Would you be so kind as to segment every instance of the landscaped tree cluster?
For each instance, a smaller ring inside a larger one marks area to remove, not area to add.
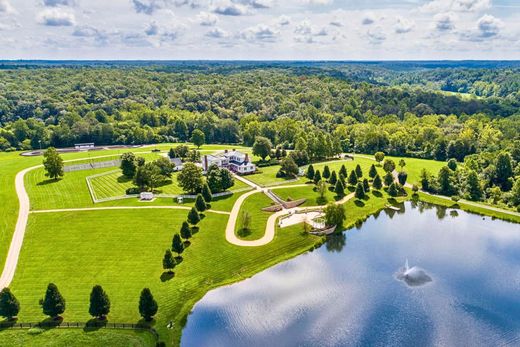
[[[134,184],[138,187],[140,191],[153,190],[171,179],[174,170],[174,166],[167,157],[161,157],[152,162],[146,162],[144,158],[140,157],[136,157],[134,153],[129,152],[121,155],[121,162],[120,167],[124,176],[132,179]]]
[[[40,302],[43,314],[48,316],[54,320],[61,320],[61,315],[65,312],[66,306],[66,301],[54,283],[49,283],[46,290],[44,297]],[[90,294],[89,309],[88,311],[91,316],[100,320],[105,320],[110,311],[111,303],[107,294],[100,285],[95,285]],[[0,316],[10,320],[14,319],[18,314],[20,310],[20,306],[19,302],[9,288],[3,288],[0,294]],[[152,320],[158,309],[158,305],[148,288],[144,288],[140,296],[138,307],[139,312],[144,319],[148,321]]]
[[[208,169],[206,176],[206,181],[210,191],[214,194],[222,192],[227,190],[234,185],[234,179],[231,173],[228,169],[224,168],[219,168],[217,165],[213,164]]]

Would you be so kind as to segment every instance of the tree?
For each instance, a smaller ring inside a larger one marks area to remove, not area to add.
[[[319,170],[316,170],[315,172],[314,179],[313,177],[314,184],[319,184],[317,183],[321,181],[321,178],[322,180],[321,174]]]
[[[352,170],[348,178],[348,183],[353,186],[357,184],[358,180],[358,178],[354,170]]]
[[[153,192],[153,189],[166,179],[164,175],[162,175],[160,168],[154,163],[146,163],[145,165],[138,167],[133,180],[133,183],[139,187],[144,190],[150,188]]]
[[[363,175],[363,173],[360,165],[358,164],[355,169],[356,175],[359,180]]]
[[[204,184],[202,190],[202,195],[206,203],[210,203],[212,200],[212,195],[211,191],[207,182],[205,183]]]
[[[336,183],[334,190],[337,196],[342,197],[345,195],[345,191],[344,190],[345,188],[341,180],[338,180]]]
[[[184,249],[184,244],[179,234],[174,234],[172,241],[172,251],[178,254],[178,256],[183,253]]]
[[[171,176],[174,170],[175,166],[171,163],[169,159],[165,157],[161,157],[154,161],[154,163],[160,170],[161,174],[165,177],[171,178]]]
[[[56,285],[52,283],[49,283],[42,304],[43,313],[53,318],[56,318],[65,311],[65,300],[59,291]]]
[[[200,216],[196,208],[194,207],[192,207],[192,208],[188,214],[187,220],[191,225],[195,225],[199,223],[200,221]]]
[[[202,169],[198,167],[193,163],[185,163],[183,168],[179,174],[177,175],[177,179],[180,187],[186,192],[191,193],[196,193],[201,191],[203,183]]]
[[[376,152],[374,156],[377,163],[380,165],[383,160],[384,160],[385,156],[386,155],[382,152]]]
[[[224,191],[228,190],[230,188],[234,185],[234,179],[231,173],[228,169],[224,168],[223,167],[220,171],[221,186]]]
[[[325,193],[327,189],[327,185],[325,181],[324,180],[320,180],[317,185],[317,190],[319,194],[319,197],[320,201],[324,201],[325,197]]]
[[[309,180],[313,180],[314,178],[315,173],[314,168],[312,164],[310,164],[306,171],[306,178]]]
[[[404,171],[400,171],[398,174],[398,180],[401,185],[405,185],[405,184],[407,180],[407,176],[408,176],[406,172]]]
[[[455,171],[457,168],[457,162],[454,158],[450,158],[447,164],[447,166],[453,171]]]
[[[340,169],[339,171],[339,175],[344,175],[342,176],[346,178],[348,175],[347,169],[346,168],[344,164],[343,164]]]
[[[170,249],[167,249],[163,258],[163,269],[167,271],[169,273],[173,273],[173,269],[175,268],[176,264],[176,262]]]
[[[291,156],[287,156],[282,160],[281,165],[280,172],[286,177],[297,177],[297,176],[299,172],[299,168],[298,167]]]
[[[391,172],[387,172],[384,177],[384,183],[386,186],[390,186],[394,181],[394,178]]]
[[[373,181],[373,188],[377,190],[380,190],[382,188],[382,184],[381,177],[380,178],[379,174],[376,174]]]
[[[366,194],[367,193],[370,191],[370,187],[368,179],[364,178],[366,179],[363,179],[363,188]]]
[[[387,159],[384,161],[383,168],[386,172],[390,172],[390,173],[394,171],[396,166],[394,161],[390,159]]]
[[[336,171],[332,171],[329,181],[329,182],[331,185],[335,185],[338,179],[337,176]]]
[[[520,178],[518,178],[515,182],[511,191],[511,202],[513,206],[520,207]]]
[[[265,158],[271,153],[272,145],[271,141],[268,138],[260,136],[257,136],[253,145],[252,151],[253,155],[256,155],[263,159],[261,160],[265,162]]]
[[[110,301],[108,296],[100,285],[95,285],[92,290],[90,295],[90,299],[89,314],[92,316],[103,320],[110,311]]]
[[[251,228],[251,223],[252,219],[251,215],[248,211],[244,211],[242,212],[241,225],[241,230],[244,231],[249,231]]]
[[[131,152],[129,152],[121,155],[121,162],[120,167],[124,176],[128,178],[133,178],[135,175],[137,168],[137,164],[135,154]]]
[[[403,169],[406,165],[406,163],[404,159],[400,159],[398,164],[401,169],[402,172],[403,170]]]
[[[327,180],[328,179],[329,179],[331,174],[330,169],[328,165],[325,165],[323,171],[323,175],[321,176]]]
[[[205,134],[200,129],[196,129],[192,132],[191,141],[198,149],[199,148],[205,143]]]
[[[196,198],[195,202],[195,206],[198,211],[200,212],[204,212],[207,208],[207,206],[203,196],[199,193]]]
[[[483,195],[483,191],[479,181],[477,173],[473,170],[471,170],[468,175],[467,177],[466,186],[467,196],[469,200],[476,201],[481,200]]]
[[[388,190],[388,194],[393,197],[394,197],[398,196],[399,192],[399,190],[397,184],[394,182],[392,182],[389,187]]]
[[[439,172],[438,179],[437,179],[439,187],[439,192],[444,195],[449,196],[453,195],[455,192],[455,190],[453,182],[452,172],[447,166],[443,166]]]
[[[62,158],[54,147],[50,147],[44,152],[44,157],[43,164],[46,171],[46,176],[52,178],[50,179],[59,180],[57,179],[64,176],[63,166],[64,167]]]
[[[511,184],[509,178],[513,177],[513,169],[510,155],[506,152],[501,152],[497,157],[495,166],[496,168],[495,175],[496,175],[495,179],[495,183],[500,186],[503,191],[507,191],[511,189]]]
[[[327,226],[341,226],[346,217],[345,209],[343,205],[339,204],[336,204],[331,202],[326,206],[324,210],[325,216],[325,221]]]
[[[377,174],[377,172],[376,168],[374,164],[372,164],[369,170],[369,177],[373,179],[374,179]]]
[[[421,171],[420,177],[420,181],[422,189],[425,191],[432,191],[431,181],[432,179],[431,175],[427,170],[423,168]]]
[[[8,287],[2,289],[0,293],[0,316],[4,317],[10,320],[18,315],[20,309],[20,305],[17,299],[12,293]]]
[[[189,239],[193,236],[192,235],[191,229],[188,222],[186,221],[185,220],[182,224],[180,231],[180,234],[183,239]]]
[[[158,305],[151,292],[149,288],[144,288],[141,293],[138,306],[140,315],[147,321],[151,321],[153,317],[158,311]]]
[[[176,158],[176,153],[174,148],[170,148],[168,153],[168,157],[171,159]]]
[[[355,198],[358,199],[363,199],[365,196],[365,192],[363,186],[364,185],[360,182],[358,182],[356,186],[355,193]]]

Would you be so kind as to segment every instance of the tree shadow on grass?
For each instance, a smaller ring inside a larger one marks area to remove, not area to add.
[[[347,190],[350,192],[354,192],[355,191],[355,187],[353,186],[349,186],[351,185],[347,186]]]
[[[372,195],[373,195],[378,198],[380,198],[384,195],[379,191],[375,190],[372,190]]]
[[[85,326],[83,329],[84,332],[89,332],[96,331],[106,326],[108,322],[107,318],[102,319],[96,318],[92,318],[86,322]]]
[[[118,177],[117,180],[118,183],[126,183],[132,181],[132,180],[133,179],[126,176],[122,175]]]
[[[59,326],[63,321],[63,317],[59,316],[55,318],[53,318],[49,317],[40,322],[39,323],[41,329],[48,330],[53,329]]]
[[[325,205],[327,202],[328,201],[326,197],[317,197],[316,199],[316,203],[319,205]]]
[[[140,328],[152,328],[155,326],[156,322],[156,321],[153,317],[151,320],[147,320],[143,318],[141,318],[138,322],[137,320],[136,326]]]
[[[175,273],[173,271],[171,272],[163,272],[160,277],[161,282],[165,282],[170,280],[174,278],[175,277]]]
[[[193,235],[199,232],[199,227],[197,226],[192,226],[191,229],[192,235]]]
[[[0,331],[2,331],[6,329],[8,329],[12,327],[16,324],[18,319],[16,318],[12,318],[14,319],[7,319],[0,321]]]
[[[356,199],[354,202],[354,204],[358,207],[363,207],[365,206],[365,202],[361,201],[363,200]]]
[[[47,179],[43,181],[37,183],[37,186],[42,186],[50,184],[56,183],[61,181],[61,179]]]
[[[251,235],[251,231],[250,229],[246,229],[242,228],[238,230],[237,233],[238,236],[244,238],[242,237],[247,237],[247,236]]]

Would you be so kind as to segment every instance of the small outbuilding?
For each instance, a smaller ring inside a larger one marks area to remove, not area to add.
[[[140,200],[145,201],[150,201],[154,199],[154,194],[151,192],[141,192],[140,195]]]
[[[75,149],[91,149],[95,147],[95,144],[93,143],[79,143],[74,145]]]

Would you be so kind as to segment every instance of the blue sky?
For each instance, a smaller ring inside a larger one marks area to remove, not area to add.
[[[520,59],[520,0],[376,0],[372,1],[352,0],[0,0],[0,59],[282,59],[379,60],[402,59]]]

